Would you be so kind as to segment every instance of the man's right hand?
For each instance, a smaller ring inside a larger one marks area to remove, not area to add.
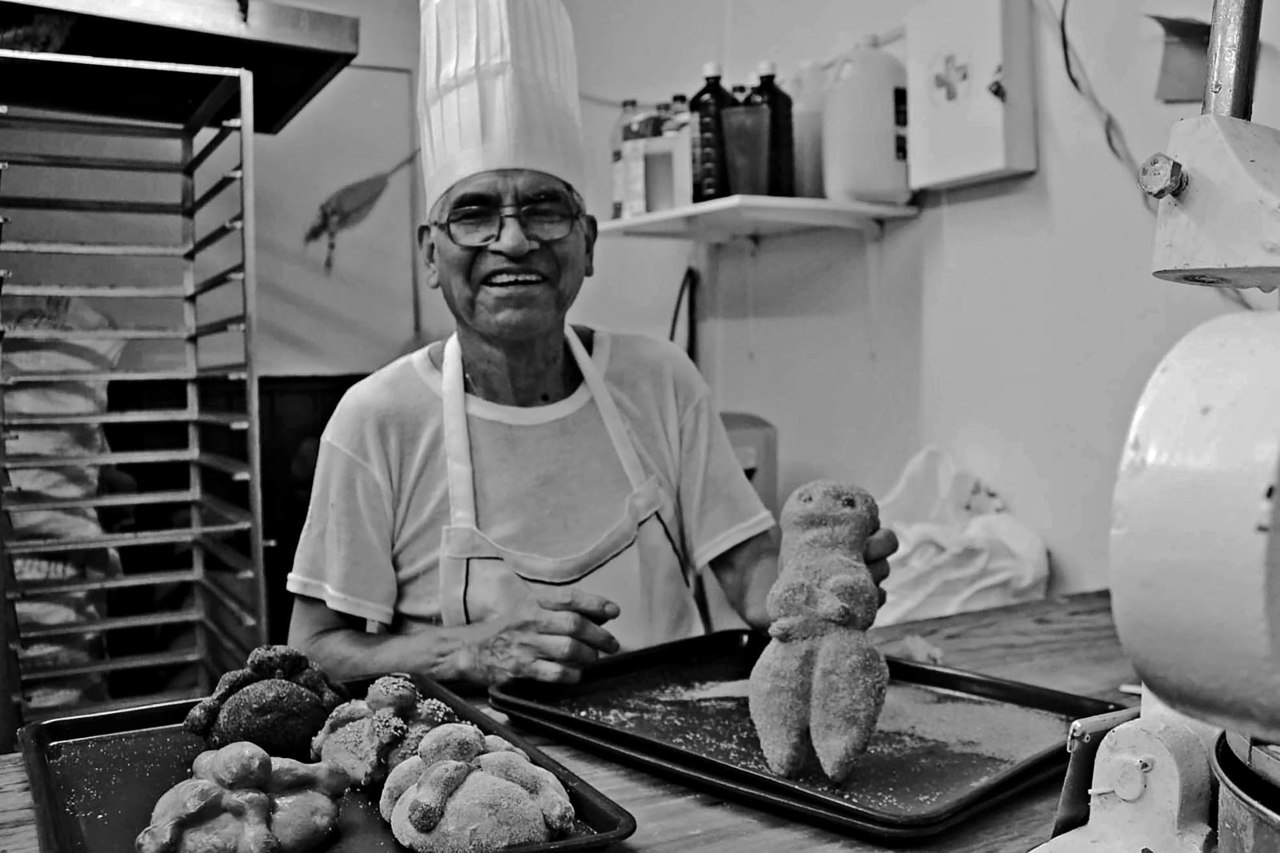
[[[601,653],[616,653],[619,648],[618,641],[600,625],[620,615],[618,605],[604,597],[576,589],[551,588],[537,591],[504,615],[483,623],[484,634],[472,647],[468,669],[472,679],[488,684],[500,684],[513,679],[529,679],[547,682],[575,683],[580,679],[582,667],[597,660]]]

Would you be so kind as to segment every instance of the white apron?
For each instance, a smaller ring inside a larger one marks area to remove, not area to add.
[[[686,569],[672,535],[675,504],[656,476],[647,477],[618,410],[600,374],[574,330],[567,326],[565,336],[627,477],[631,492],[620,502],[618,520],[585,550],[567,557],[550,557],[511,550],[493,541],[478,528],[472,463],[460,347],[455,333],[445,343],[442,372],[444,430],[451,522],[443,531],[439,562],[442,621],[446,626],[484,622],[508,610],[541,587],[572,587],[604,596],[619,605],[620,616],[605,625],[625,651],[702,634],[704,630],[693,589],[694,572]]]

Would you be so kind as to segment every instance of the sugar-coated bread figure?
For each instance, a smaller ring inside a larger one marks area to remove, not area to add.
[[[271,755],[304,761],[309,758],[311,739],[330,713],[344,698],[342,688],[332,683],[318,666],[297,649],[282,645],[263,645],[251,651],[243,668],[225,673],[220,679],[213,693],[192,708],[184,723],[186,730],[206,739],[209,746],[216,749],[235,742],[249,741],[258,745]]]
[[[768,766],[775,774],[790,778],[798,777],[815,754],[824,773],[833,781],[843,782],[850,776],[860,755],[866,750],[884,704],[889,672],[882,655],[865,637],[879,606],[879,592],[862,558],[867,540],[878,528],[878,507],[865,490],[824,479],[799,487],[787,500],[780,516],[781,546],[778,578],[767,598],[771,640],[755,664],[749,680],[749,710]]]
[[[531,763],[525,753],[500,737],[488,735],[469,723],[446,723],[436,726],[421,739],[416,755],[394,767],[385,782],[379,805],[380,814],[388,822],[397,841],[415,853],[489,853],[514,845],[546,842],[566,835],[573,829],[575,813],[567,793],[554,774]]]
[[[376,679],[368,688],[364,699],[353,699],[334,708],[311,741],[311,757],[337,765],[347,773],[355,787],[376,790],[393,768],[416,753],[419,742],[434,726],[455,720],[456,716],[448,706],[435,698],[424,698],[407,675],[394,673]]]
[[[200,753],[192,764],[192,776],[168,789],[155,804],[149,824],[134,842],[137,853],[315,853],[329,846],[339,824],[341,799],[348,788],[349,779],[341,769],[325,762],[305,763],[289,758],[273,757],[256,744],[244,741]]]

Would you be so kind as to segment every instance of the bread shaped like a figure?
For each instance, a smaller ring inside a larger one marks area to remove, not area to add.
[[[343,769],[355,787],[376,791],[390,770],[414,754],[422,737],[436,725],[456,721],[457,715],[439,699],[423,697],[409,676],[400,672],[377,678],[367,689],[365,698],[352,700],[337,706],[330,714],[311,742],[311,754],[314,759],[327,761]]]
[[[396,766],[388,776],[379,803],[380,815],[388,822],[397,841],[414,853],[492,853],[509,846],[542,843],[567,835],[574,827],[575,813],[566,790],[552,773],[531,763],[526,753],[502,738],[488,735],[469,723],[445,723],[434,728],[421,739],[416,755]]]
[[[780,518],[781,540],[779,575],[766,600],[771,639],[754,666],[749,681],[749,710],[768,766],[775,774],[790,778],[798,777],[815,754],[824,774],[837,783],[848,779],[870,740],[883,707],[888,681],[888,669],[882,655],[866,638],[879,606],[879,592],[863,559],[867,539],[879,528],[878,507],[870,494],[859,488],[824,479],[798,487],[785,502]]]
[[[213,750],[242,740],[255,743],[271,755],[305,761],[309,758],[311,739],[324,722],[326,716],[345,699],[345,690],[332,682],[318,666],[297,649],[282,645],[262,645],[251,651],[243,668],[227,672],[221,676],[212,694],[193,707],[183,723],[187,730],[203,738]]]
[[[350,782],[342,769],[324,762],[305,763],[289,758],[273,757],[256,744],[244,740],[198,754],[192,765],[192,776],[174,785],[160,797],[153,809],[150,823],[135,840],[136,853],[312,853],[329,848],[340,823],[341,802]]]

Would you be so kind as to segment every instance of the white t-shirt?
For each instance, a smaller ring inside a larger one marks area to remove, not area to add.
[[[398,615],[431,622],[440,620],[438,557],[442,528],[450,523],[444,448],[441,374],[427,354],[437,343],[400,358],[351,387],[339,403],[322,436],[309,509],[287,584],[288,591],[322,600],[334,610],[387,625]],[[479,529],[506,548],[558,558],[579,552],[619,518],[630,486],[587,386],[584,382],[567,399],[541,407],[510,407],[466,396]],[[688,565],[698,569],[732,547],[772,527],[773,519],[744,475],[701,376],[683,352],[670,343],[644,336],[596,331],[592,359],[613,396],[647,475],[656,474],[674,500],[678,516],[674,535]]]

